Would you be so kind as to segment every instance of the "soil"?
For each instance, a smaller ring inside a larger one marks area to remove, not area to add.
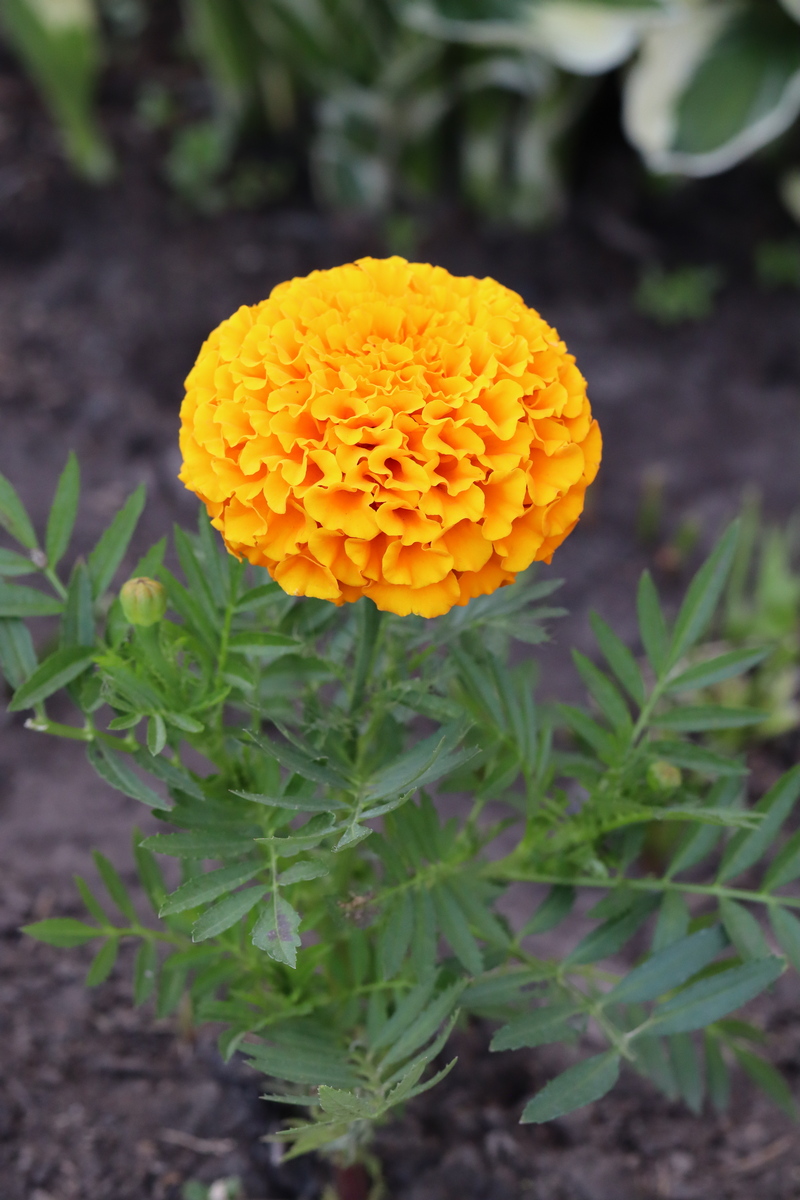
[[[798,504],[800,385],[800,292],[763,292],[753,278],[751,251],[760,240],[791,235],[765,170],[752,166],[688,188],[653,196],[625,148],[607,139],[599,153],[587,153],[569,212],[551,229],[527,235],[482,229],[452,209],[424,215],[414,253],[461,274],[494,275],[544,312],[578,356],[605,438],[604,464],[586,515],[554,563],[570,613],[541,652],[543,696],[580,696],[567,656],[570,645],[591,649],[586,611],[596,607],[632,644],[634,585],[643,565],[653,566],[671,604],[685,581],[668,547],[677,529],[694,521],[704,548],[736,510],[746,484],[759,487],[768,517],[783,521]],[[378,225],[324,217],[301,198],[288,207],[204,218],[182,209],[162,186],[149,136],[115,111],[109,117],[126,166],[108,190],[92,192],[70,179],[28,85],[0,62],[0,468],[18,486],[40,528],[68,449],[78,451],[85,486],[75,552],[86,552],[129,490],[144,480],[150,499],[132,555],[160,536],[173,520],[192,521],[195,503],[178,482],[177,417],[182,381],[205,334],[238,306],[256,301],[284,278],[369,254],[387,254],[387,237]],[[54,913],[79,915],[71,873],[94,875],[89,849],[97,845],[130,881],[129,838],[142,809],[104,786],[75,745],[37,740],[15,716],[0,718],[0,1188],[3,1200],[176,1200],[185,1181],[240,1176],[248,1200],[316,1200],[327,1168],[310,1158],[282,1166],[260,1136],[279,1125],[283,1114],[259,1100],[260,1080],[241,1063],[221,1064],[210,1031],[197,1034],[130,1007],[129,964],[123,959],[109,982],[90,993],[82,985],[88,954],[37,945],[18,934],[19,924]],[[455,1037],[459,1063],[445,1082],[380,1132],[377,1145],[392,1200],[651,1200],[745,1200],[757,1188],[763,1200],[800,1196],[800,1145],[787,1118],[739,1079],[730,1114],[693,1116],[630,1075],[603,1101],[541,1129],[516,1124],[523,1100],[567,1060],[555,1052],[489,1056],[487,1028],[477,1023]],[[714,263],[726,280],[711,318],[666,330],[637,313],[632,300],[639,272],[646,263]],[[793,976],[759,1009],[773,1059],[796,1086],[800,1069],[800,1015]],[[663,525],[653,546],[641,546],[635,533],[644,476],[658,468],[665,481]],[[769,748],[761,753],[767,776],[777,761]]]

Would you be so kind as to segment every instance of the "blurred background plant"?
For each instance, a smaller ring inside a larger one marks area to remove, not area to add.
[[[651,173],[695,177],[722,172],[785,135],[800,113],[800,0],[183,0],[177,18],[176,52],[193,61],[202,78],[202,116],[155,76],[142,84],[138,107],[144,123],[170,131],[164,174],[182,198],[204,211],[277,199],[292,187],[297,163],[305,161],[317,199],[328,206],[380,213],[401,212],[443,192],[457,195],[490,220],[531,227],[555,213],[562,202],[572,136],[605,74],[620,71],[623,128]],[[95,113],[101,71],[142,42],[157,15],[154,0],[5,0],[1,10],[4,36],[32,76],[59,127],[67,155],[77,172],[98,183],[110,178],[114,160]],[[800,175],[787,140],[775,161],[781,193],[790,211],[800,213]]]

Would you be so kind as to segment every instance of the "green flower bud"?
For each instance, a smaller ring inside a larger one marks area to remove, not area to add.
[[[656,760],[650,763],[647,773],[647,782],[651,789],[662,792],[673,791],[682,784],[682,774],[679,768],[664,760]]]
[[[135,626],[151,626],[160,621],[166,612],[167,598],[165,589],[158,581],[145,577],[129,579],[120,590],[119,598],[125,618]]]

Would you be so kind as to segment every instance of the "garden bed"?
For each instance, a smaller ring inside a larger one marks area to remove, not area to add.
[[[688,519],[706,546],[736,509],[745,484],[759,486],[768,518],[783,521],[798,503],[800,396],[800,292],[763,292],[755,283],[751,253],[761,239],[787,236],[790,229],[757,166],[662,198],[648,198],[630,154],[615,144],[585,164],[570,216],[552,230],[531,235],[481,231],[458,213],[430,213],[414,253],[460,274],[494,275],[546,314],[578,356],[605,439],[605,461],[580,528],[557,555],[552,571],[568,580],[561,595],[570,612],[541,653],[543,697],[576,695],[568,647],[590,648],[586,611],[594,606],[632,642],[634,583],[644,565],[655,566],[661,587],[674,598],[683,580],[663,547]],[[172,520],[193,521],[195,502],[178,484],[177,417],[182,380],[207,332],[240,304],[258,301],[281,279],[388,249],[379,227],[323,217],[307,206],[205,219],[188,214],[163,190],[150,151],[133,125],[120,127],[129,151],[123,176],[108,191],[88,192],[68,179],[25,83],[0,72],[5,124],[0,129],[0,408],[0,470],[13,479],[40,525],[68,450],[77,450],[85,481],[77,544],[85,552],[133,486],[146,481],[150,499],[133,552],[161,536]],[[0,1172],[5,1200],[175,1200],[185,1180],[241,1175],[249,1200],[319,1197],[325,1172],[309,1159],[280,1168],[260,1138],[281,1116],[258,1100],[259,1079],[244,1066],[219,1062],[210,1036],[131,1010],[125,962],[99,991],[86,994],[81,985],[87,955],[34,944],[15,932],[25,920],[76,912],[72,871],[92,875],[89,847],[100,846],[130,881],[129,837],[141,807],[106,788],[86,764],[80,746],[39,740],[5,715],[0,742],[0,1045]],[[381,1133],[378,1146],[393,1200],[533,1198],[537,1200],[740,1197],[789,1198],[800,1188],[800,1154],[787,1119],[743,1083],[728,1116],[696,1118],[630,1076],[604,1101],[544,1128],[518,1128],[520,1104],[558,1065],[542,1050],[513,1066],[486,1052],[487,1030],[476,1025],[458,1035],[459,1065],[445,1083]],[[648,261],[713,263],[726,277],[714,314],[701,324],[662,329],[635,311],[633,296],[639,271]],[[775,1060],[795,1083],[800,1065],[800,1019],[794,975],[760,1009]],[[666,479],[663,528],[650,548],[635,536],[643,476],[657,466]],[[777,766],[796,760],[796,745],[760,750],[757,768],[770,782]]]

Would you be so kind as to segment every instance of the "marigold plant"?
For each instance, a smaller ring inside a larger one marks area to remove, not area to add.
[[[720,731],[759,726],[766,714],[752,707],[696,702],[720,683],[747,677],[769,654],[769,644],[702,645],[729,578],[739,535],[736,523],[725,531],[670,622],[647,571],[636,594],[640,644],[632,652],[597,613],[590,618],[600,661],[573,655],[590,702],[584,707],[538,702],[535,663],[511,646],[543,640],[542,622],[562,611],[540,606],[559,581],[513,574],[552,551],[576,520],[601,449],[580,375],[554,331],[502,286],[396,260],[369,260],[280,286],[264,304],[241,310],[210,337],[191,376],[183,413],[184,478],[202,497],[233,555],[225,552],[202,507],[197,532],[175,531],[176,572],[165,565],[166,538],[149,549],[115,598],[112,592],[145,500],[138,488],[86,558],[62,573],[78,506],[79,466],[70,455],[41,541],[12,485],[0,475],[0,522],[20,549],[0,548],[0,665],[29,729],[81,742],[103,781],[152,810],[148,835],[134,831],[135,869],[155,915],[144,921],[114,866],[100,854],[94,860],[110,906],[78,880],[90,920],[58,915],[25,927],[31,936],[58,946],[99,943],[86,980],[96,986],[113,970],[120,942],[135,941],[134,1001],[221,1026],[220,1052],[242,1054],[268,1081],[275,1139],[289,1156],[319,1149],[333,1160],[342,1198],[367,1199],[373,1125],[444,1078],[456,1060],[445,1048],[458,1023],[477,1018],[492,1026],[492,1052],[578,1042],[591,1024],[593,1046],[520,1106],[522,1122],[543,1122],[603,1097],[624,1066],[695,1109],[726,1106],[736,1063],[789,1112],[795,1112],[789,1085],[755,1049],[763,1035],[735,1013],[800,963],[800,834],[791,831],[800,792],[800,765],[748,805],[746,761],[718,739]],[[533,885],[511,922],[498,903],[517,881]],[[55,721],[47,707],[62,690],[78,712],[76,721]],[[579,892],[598,897],[575,930],[568,921]],[[442,818],[438,795],[460,793],[457,816]],[[181,878],[167,885],[158,856],[178,860]],[[562,951],[553,958],[539,939],[559,926]],[[42,617],[52,623],[35,643],[28,625]],[[39,572],[43,588],[7,581]]]
[[[508,583],[535,561],[547,561],[577,522],[600,460],[601,438],[586,395],[586,382],[556,331],[512,291],[493,280],[453,277],[444,268],[392,259],[366,259],[279,285],[263,303],[240,309],[210,334],[187,380],[182,413],[183,482],[204,501],[230,552],[267,568],[285,592],[341,602],[367,595],[384,611],[433,617]]]

